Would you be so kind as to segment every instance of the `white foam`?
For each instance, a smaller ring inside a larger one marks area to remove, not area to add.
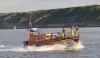
[[[81,43],[83,42],[79,42],[78,44],[74,46],[69,47],[68,48],[66,44],[58,44],[58,43],[53,45],[49,45],[39,46],[38,47],[34,46],[30,46],[26,48],[21,47],[17,47],[6,49],[8,48],[4,49],[0,49],[0,51],[12,51],[21,52],[34,51],[46,51],[59,50],[80,50],[84,48],[83,44]],[[5,45],[1,45],[1,47],[5,47]]]
[[[83,42],[79,41],[77,45],[75,47],[76,50],[80,50],[86,47],[81,43]]]

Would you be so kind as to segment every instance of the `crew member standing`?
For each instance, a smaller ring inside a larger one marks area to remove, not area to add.
[[[71,37],[75,38],[79,36],[78,31],[78,27],[72,26],[71,31]]]

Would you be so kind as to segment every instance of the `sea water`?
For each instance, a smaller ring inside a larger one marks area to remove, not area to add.
[[[48,45],[37,47],[36,46],[24,48],[23,45],[23,41],[28,40],[28,33],[27,29],[15,29],[17,30],[9,29],[1,29],[0,32],[0,58],[99,58],[100,56],[100,48],[99,50],[100,46],[100,27],[93,27],[89,28],[90,27],[86,28],[79,28],[80,35],[80,39],[78,45],[70,48],[70,49],[65,47],[67,46],[64,44],[57,44],[50,46],[52,45]],[[61,28],[41,28],[38,30],[42,32],[40,33],[49,33],[50,31],[55,33],[57,32],[61,32]],[[70,28],[66,28],[66,34],[70,34]]]

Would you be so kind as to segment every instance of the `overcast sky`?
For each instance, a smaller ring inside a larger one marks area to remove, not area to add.
[[[51,9],[60,8],[64,8],[78,6],[91,5],[97,4],[100,5],[100,0],[0,0],[0,12],[17,12],[30,11],[40,10],[47,9]]]

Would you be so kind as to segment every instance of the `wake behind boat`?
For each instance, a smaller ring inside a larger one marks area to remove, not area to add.
[[[23,42],[24,47],[35,46],[41,46],[48,45],[61,44],[66,44],[67,47],[69,47],[77,45],[79,40],[78,27],[74,26],[72,26],[71,30],[71,34],[70,35],[66,35],[65,30],[66,32],[65,28],[62,28],[62,31],[57,33],[50,32],[48,33],[42,33],[37,29],[39,28],[31,28],[31,26],[28,30],[29,32],[29,36],[28,40]]]

